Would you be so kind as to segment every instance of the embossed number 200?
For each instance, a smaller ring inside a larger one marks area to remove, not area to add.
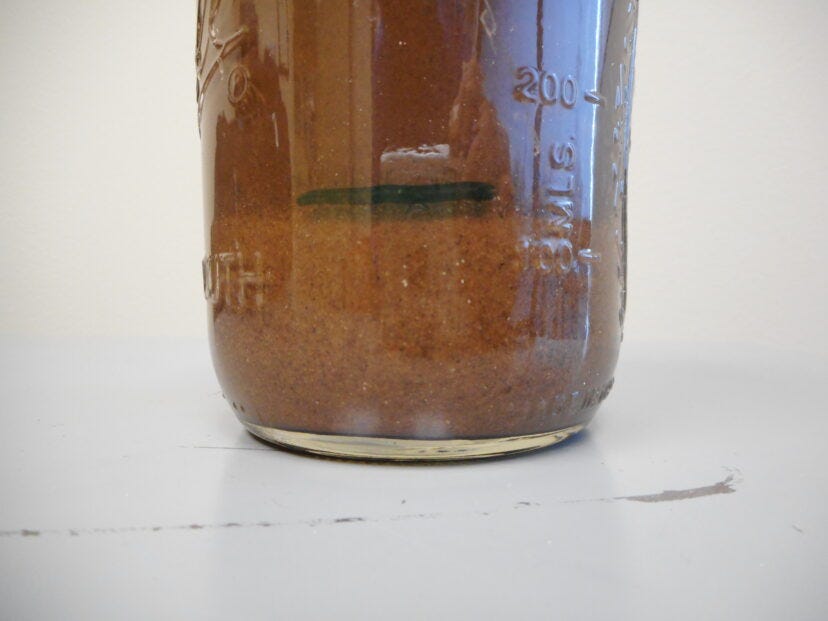
[[[566,108],[574,108],[577,98],[577,81],[572,75],[568,75],[561,80],[556,73],[540,71],[536,68],[524,65],[516,70],[516,78],[520,81],[515,87],[515,95],[519,100],[534,103],[541,103],[545,105],[553,105],[559,102]]]

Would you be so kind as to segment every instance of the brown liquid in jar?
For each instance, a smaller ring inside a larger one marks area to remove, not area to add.
[[[615,2],[374,1],[201,0],[198,31],[199,119],[203,145],[208,251],[203,267],[215,365],[224,393],[242,421],[259,428],[344,436],[422,440],[505,438],[552,432],[585,425],[610,389],[621,336],[626,154],[635,16]],[[590,36],[595,47],[596,27],[604,44],[588,53],[578,47]],[[609,29],[596,13],[610,12]]]

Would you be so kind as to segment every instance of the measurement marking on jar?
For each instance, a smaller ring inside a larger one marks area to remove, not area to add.
[[[566,108],[573,108],[577,102],[578,92],[578,86],[576,78],[570,74],[561,77],[556,72],[549,72],[530,66],[521,66],[516,71],[515,77],[519,81],[514,88],[514,95],[517,100],[529,103],[539,103],[545,105],[554,105],[559,104]]]
[[[566,141],[553,141],[548,150],[548,167],[540,204],[536,212],[535,227],[533,233],[520,239],[518,247],[526,256],[528,264],[544,274],[555,274],[562,276],[571,272],[578,263],[589,265],[599,263],[602,257],[600,252],[587,248],[576,251],[571,240],[576,212],[576,195],[578,187],[575,167],[578,151],[574,138]]]
[[[578,258],[581,262],[588,263],[598,263],[601,259],[601,254],[590,248],[586,248],[578,251]]]
[[[575,195],[577,188],[577,179],[574,171],[577,155],[577,147],[574,140],[567,141],[554,141],[549,148],[549,167],[540,208],[536,216],[536,225],[533,235],[522,238],[519,243],[526,255],[530,265],[545,274],[567,275],[579,261],[590,265],[599,262],[602,255],[589,248],[576,252],[571,241],[576,209]]]

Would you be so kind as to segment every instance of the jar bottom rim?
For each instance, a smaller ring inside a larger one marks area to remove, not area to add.
[[[253,435],[279,447],[322,456],[360,460],[424,462],[469,460],[498,457],[531,451],[557,444],[580,432],[586,426],[581,424],[549,432],[527,435],[496,438],[428,440],[311,433],[261,426],[245,421],[241,421]]]

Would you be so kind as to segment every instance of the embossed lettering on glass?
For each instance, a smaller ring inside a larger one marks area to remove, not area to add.
[[[371,459],[446,460],[501,455],[551,445],[583,429],[611,388],[621,339],[625,297],[625,223],[629,129],[638,5],[631,0],[437,0],[416,3],[409,0],[201,0],[198,7],[196,52],[198,119],[203,151],[207,249],[202,268],[214,363],[224,394],[242,423],[253,433],[273,443],[322,454]]]

